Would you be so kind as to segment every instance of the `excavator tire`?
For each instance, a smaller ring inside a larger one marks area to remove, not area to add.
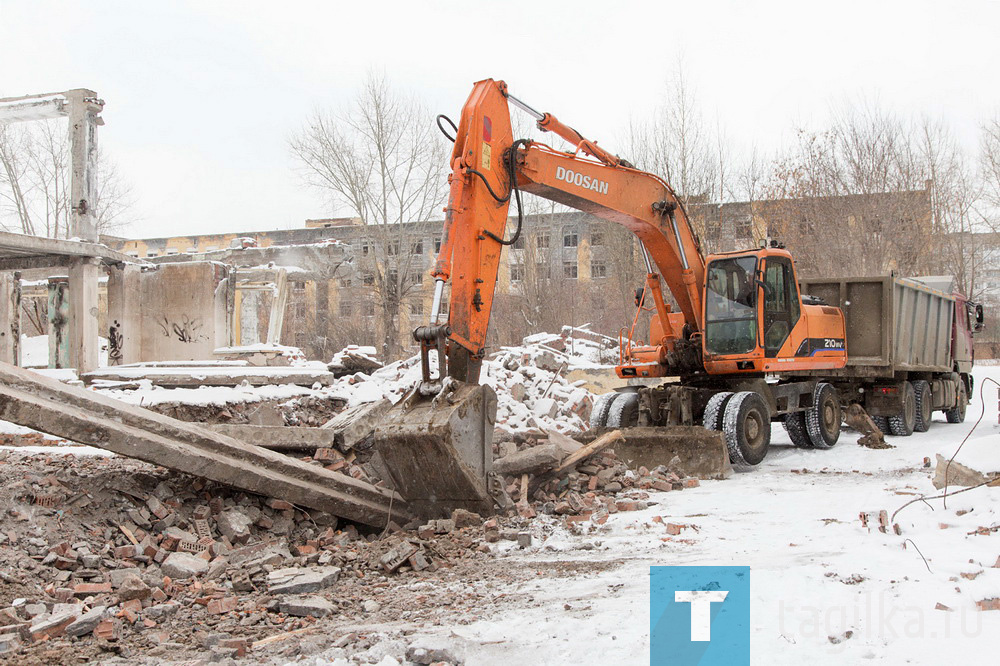
[[[722,429],[722,418],[725,411],[725,406],[734,393],[730,392],[721,392],[713,395],[707,402],[703,418],[703,427],[709,430],[715,430],[717,431]]]
[[[927,432],[930,428],[932,422],[933,406],[933,399],[930,384],[924,380],[918,380],[912,383],[915,395],[915,413],[916,415],[914,429],[915,432]]]
[[[787,414],[784,420],[784,427],[794,445],[798,448],[810,449],[815,448],[809,436],[807,428],[805,412],[801,411]]]
[[[748,471],[761,462],[766,456],[770,441],[770,412],[767,404],[760,394],[750,391],[735,393],[729,400],[724,412],[722,429],[733,468],[739,471]]]
[[[607,417],[607,427],[617,429],[638,426],[639,406],[639,394],[635,392],[628,392],[626,393],[619,393],[616,398],[611,404]]]
[[[590,424],[591,428],[603,428],[607,426],[608,413],[612,403],[620,394],[613,391],[602,395],[597,399],[591,412]]]
[[[814,447],[820,449],[827,449],[833,447],[839,439],[842,416],[841,408],[836,389],[829,383],[817,383],[813,393],[813,406],[806,410],[805,417],[807,432]]]
[[[913,434],[916,422],[916,403],[915,392],[912,384],[908,381],[903,383],[903,392],[902,401],[903,405],[902,412],[896,415],[890,416],[888,420],[891,434],[897,436],[909,436]]]

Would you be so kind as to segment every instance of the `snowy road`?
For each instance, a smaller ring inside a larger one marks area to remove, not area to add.
[[[977,371],[976,395],[964,425],[947,424],[938,413],[931,431],[908,438],[888,438],[896,449],[871,450],[856,446],[854,433],[846,433],[834,450],[822,451],[793,449],[782,428],[776,427],[772,451],[760,469],[720,482],[704,482],[699,489],[650,495],[657,504],[644,511],[614,514],[605,525],[575,536],[560,526],[527,552],[511,551],[506,557],[526,568],[539,561],[622,561],[620,567],[571,579],[539,579],[510,591],[530,595],[531,602],[474,624],[441,628],[436,634],[458,644],[470,664],[513,663],[578,664],[648,664],[648,574],[650,565],[741,565],[751,567],[753,633],[751,662],[772,664],[843,663],[939,664],[960,657],[971,663],[991,663],[982,652],[1000,633],[1000,612],[978,611],[975,602],[1000,596],[1000,531],[979,535],[967,533],[1000,524],[1000,488],[982,488],[950,498],[946,510],[940,500],[910,505],[898,515],[902,536],[865,529],[858,518],[861,511],[895,510],[919,494],[936,495],[924,458],[954,451],[980,415],[979,386],[984,375],[1000,379],[1000,367]],[[968,455],[1000,462],[1000,433],[996,426],[996,388],[986,388],[986,417],[970,441]],[[667,536],[664,523],[694,525],[675,537]],[[935,610],[936,603],[954,610]]]

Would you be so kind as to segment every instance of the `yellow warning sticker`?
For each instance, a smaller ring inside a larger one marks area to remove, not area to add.
[[[491,170],[491,146],[487,143],[483,141],[482,148],[482,160],[481,165],[484,170]]]

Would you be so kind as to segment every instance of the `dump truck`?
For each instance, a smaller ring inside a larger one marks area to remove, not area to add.
[[[959,423],[965,420],[966,408],[973,389],[972,369],[974,361],[973,334],[983,328],[983,307],[960,294],[952,276],[906,278],[889,275],[876,277],[812,278],[799,280],[804,300],[825,307],[835,307],[844,313],[846,321],[847,363],[843,368],[813,372],[784,372],[783,377],[790,379],[819,376],[833,388],[842,406],[860,404],[884,433],[899,436],[928,431],[934,411],[943,412],[948,423]],[[798,424],[785,424],[796,445],[809,445],[800,435]]]

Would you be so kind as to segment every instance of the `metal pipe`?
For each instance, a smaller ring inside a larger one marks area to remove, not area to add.
[[[653,268],[649,254],[643,242],[640,239],[640,247],[644,261],[647,274],[654,273]]]
[[[688,271],[689,267],[684,248],[675,217],[672,211],[669,215],[672,227],[677,244],[683,269]]]
[[[438,323],[440,309],[443,293],[444,283],[444,279],[437,278],[435,281],[435,285],[431,311],[430,324],[433,325]]]
[[[513,95],[508,93],[507,97],[513,104],[533,117],[536,121],[540,122],[545,118],[545,114],[539,112],[524,102],[520,100]]]

